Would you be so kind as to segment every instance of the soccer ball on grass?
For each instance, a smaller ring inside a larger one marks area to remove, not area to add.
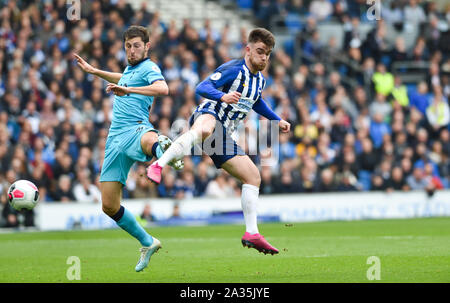
[[[29,210],[34,208],[38,202],[39,198],[39,191],[35,184],[27,180],[18,180],[11,185],[8,190],[8,200],[11,206],[15,209],[19,211],[25,209]]]

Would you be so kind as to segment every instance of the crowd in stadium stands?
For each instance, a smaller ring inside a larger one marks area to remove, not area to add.
[[[449,126],[450,64],[448,30],[450,23],[450,5],[439,11],[433,1],[383,1],[381,20],[369,23],[374,27],[364,39],[357,30],[364,21],[368,7],[365,0],[265,0],[260,1],[236,1],[236,5],[248,5],[258,25],[270,28],[274,15],[287,24],[290,15],[306,17],[294,39],[304,56],[299,67],[294,64],[297,54],[288,44],[278,45],[272,55],[270,67],[264,74],[268,82],[262,97],[281,117],[292,123],[292,132],[279,136],[280,148],[278,155],[270,146],[251,158],[261,167],[261,195],[280,193],[383,190],[425,190],[429,192],[450,187],[450,137]],[[111,121],[113,96],[105,92],[106,82],[82,71],[75,63],[71,52],[77,52],[92,65],[109,71],[122,72],[126,65],[122,36],[124,29],[132,23],[149,27],[152,46],[149,57],[161,67],[171,95],[155,99],[149,120],[161,133],[174,138],[201,99],[195,93],[195,86],[224,62],[242,56],[248,29],[241,29],[241,41],[234,43],[229,42],[229,27],[224,27],[221,32],[215,31],[208,20],[200,31],[195,30],[188,19],[179,30],[174,23],[161,22],[159,13],[146,11],[144,2],[142,9],[134,11],[125,0],[83,2],[80,20],[68,21],[66,1],[0,0],[0,194],[3,226],[18,226],[17,215],[7,204],[5,193],[11,183],[18,179],[29,179],[40,188],[42,203],[63,203],[69,201],[91,203],[100,202],[99,178],[109,126]],[[124,191],[124,198],[170,197],[177,199],[201,196],[221,197],[240,196],[240,187],[234,178],[216,169],[207,156],[185,157],[185,167],[180,173],[166,166],[163,181],[158,187],[147,180],[144,163],[139,163],[132,169]],[[397,61],[428,62],[427,78],[417,83],[403,83],[401,74],[392,74],[392,64]],[[344,25],[343,47],[339,50],[333,37],[328,45],[321,43],[318,25],[328,20],[337,20]],[[406,25],[419,27],[420,35],[411,48],[406,48],[404,39],[398,38],[393,45],[386,40],[387,26],[393,24],[400,34]],[[252,113],[246,125],[257,129],[263,119]],[[335,62],[335,58],[344,58],[356,68],[347,68]],[[343,77],[355,80],[353,86],[343,81]]]

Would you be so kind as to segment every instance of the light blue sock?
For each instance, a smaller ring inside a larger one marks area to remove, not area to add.
[[[133,214],[126,209],[122,205],[117,214],[112,217],[120,227],[134,237],[144,246],[151,246],[153,242],[152,236],[147,233],[144,229],[137,221]]]
[[[163,151],[160,145],[158,144],[157,148],[156,149],[156,155],[158,159],[162,156],[164,152]]]

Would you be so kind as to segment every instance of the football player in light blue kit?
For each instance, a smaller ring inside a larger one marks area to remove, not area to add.
[[[110,82],[105,91],[114,93],[113,116],[106,143],[105,154],[100,176],[102,201],[102,209],[109,216],[123,229],[138,240],[143,247],[139,250],[141,254],[135,270],[142,271],[148,264],[151,256],[162,247],[160,241],[147,233],[139,224],[131,213],[121,205],[122,189],[125,184],[131,166],[137,161],[145,162],[151,160],[153,156],[159,158],[171,143],[170,139],[162,135],[158,136],[158,132],[149,121],[149,112],[155,96],[168,95],[168,87],[157,65],[148,58],[148,53],[150,46],[148,31],[144,27],[138,26],[130,26],[124,34],[124,43],[129,65],[125,69],[123,74],[103,71],[93,67],[75,53],[77,63],[84,71],[100,77]],[[171,162],[172,167],[180,170],[183,166],[182,161]]]

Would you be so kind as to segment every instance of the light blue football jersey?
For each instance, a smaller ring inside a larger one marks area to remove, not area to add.
[[[149,112],[153,102],[154,98],[153,96],[147,96],[139,94],[130,94],[122,96],[115,96],[113,106],[113,117],[109,132],[110,136],[124,132],[128,128],[136,125],[136,123],[140,123],[144,125],[151,125],[149,121]],[[133,66],[128,65],[125,69],[118,83],[119,86],[138,87],[147,86],[158,80],[165,80],[158,66],[148,58]]]

